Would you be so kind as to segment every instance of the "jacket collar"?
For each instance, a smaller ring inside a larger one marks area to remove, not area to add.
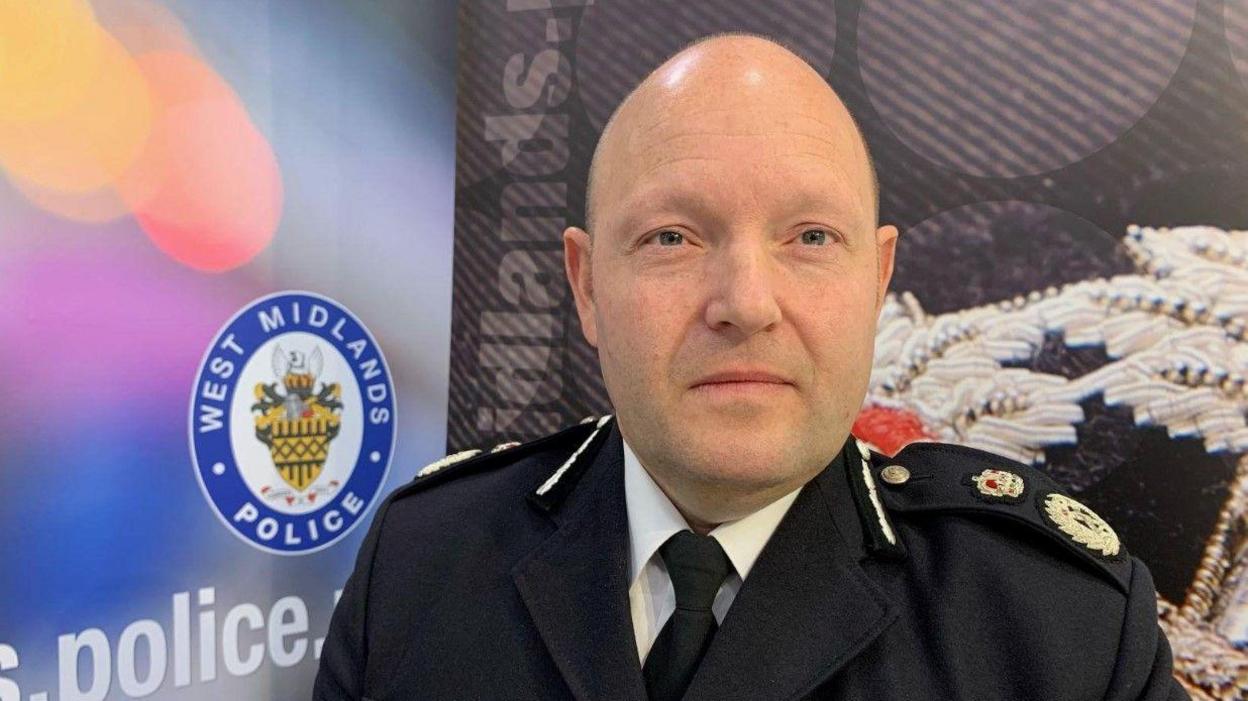
[[[727,614],[687,692],[686,699],[755,698],[791,698],[809,692],[864,650],[897,617],[897,609],[859,566],[859,560],[882,552],[876,543],[885,514],[875,510],[855,469],[863,471],[859,450],[849,445],[821,473],[804,487],[756,561]],[[559,470],[560,478],[532,499],[558,526],[551,536],[513,569],[513,578],[541,636],[575,698],[646,699],[630,616],[628,596],[628,525],[624,493],[622,438],[613,420],[602,423]]]
[[[853,496],[847,473],[847,451],[842,451],[823,472],[805,486],[763,551],[723,621],[697,671],[685,698],[690,700],[737,698],[796,698],[811,692],[868,647],[896,618],[899,610],[865,574],[858,561],[872,554]]]
[[[624,699],[644,701],[646,694],[632,628],[627,591],[628,534],[623,483],[623,458],[621,437],[613,421],[603,423],[581,446],[574,458],[563,464],[557,481],[546,480],[531,500],[554,520],[558,529],[513,569],[513,578],[541,636],[573,696],[578,699]]]

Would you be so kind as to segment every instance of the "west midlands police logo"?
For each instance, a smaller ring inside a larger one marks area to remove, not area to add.
[[[256,300],[229,320],[210,345],[196,377],[190,415],[190,443],[196,474],[205,496],[223,522],[236,534],[259,549],[278,554],[303,554],[326,548],[348,533],[368,510],[385,482],[394,445],[395,408],[393,387],[380,349],[365,327],[349,311],[328,298],[305,292],[283,292]]]

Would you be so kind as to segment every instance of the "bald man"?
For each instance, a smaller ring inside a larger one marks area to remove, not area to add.
[[[815,71],[783,47],[760,38],[732,34],[693,44],[657,68],[619,107],[600,138],[591,169],[586,227],[564,231],[566,269],[585,337],[596,349],[615,413],[527,444],[456,454],[427,467],[380,508],[332,619],[315,688],[315,699],[994,699],[1180,699],[1147,568],[1126,553],[1111,527],[1037,470],[984,452],[924,443],[886,459],[849,434],[870,377],[876,322],[893,268],[897,228],[878,225],[878,188],[864,140],[844,105]]]

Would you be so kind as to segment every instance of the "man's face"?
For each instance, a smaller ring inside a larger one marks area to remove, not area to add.
[[[587,339],[598,348],[604,379],[626,439],[661,484],[676,479],[749,491],[795,488],[815,474],[843,443],[867,389],[879,306],[892,266],[894,228],[875,229],[869,170],[844,113],[826,112],[817,100],[799,98],[785,104],[760,103],[757,95],[708,91],[664,104],[657,101],[629,114],[601,166],[588,284],[577,295]]]

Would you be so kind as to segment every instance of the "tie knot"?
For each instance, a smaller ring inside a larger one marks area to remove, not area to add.
[[[675,591],[677,606],[682,609],[709,610],[722,583],[732,569],[731,563],[723,549],[716,539],[684,530],[672,536],[661,547],[659,552],[666,566]]]

